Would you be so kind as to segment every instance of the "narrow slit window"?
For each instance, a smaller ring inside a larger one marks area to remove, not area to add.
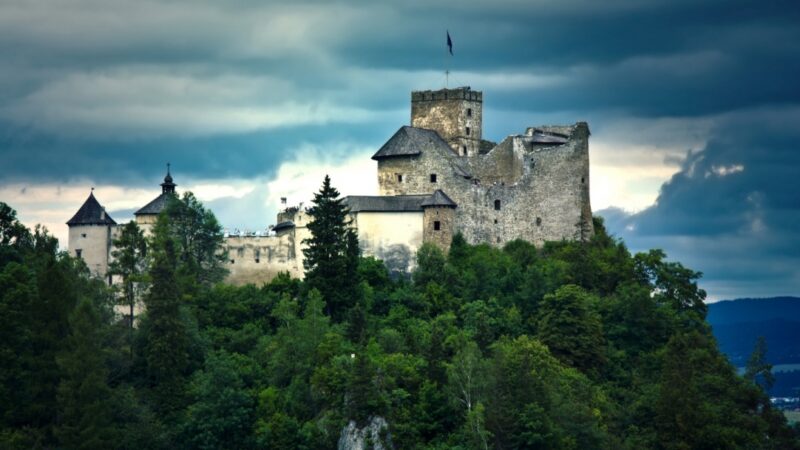
[[[472,117],[472,110],[473,109],[469,108],[467,110],[467,117]]]
[[[397,174],[397,181],[399,182],[403,182],[403,175],[401,174]]]
[[[541,217],[537,217],[536,220],[536,224],[537,226],[541,226],[542,221]]]
[[[435,231],[439,231],[441,227],[441,225],[440,221],[434,221],[434,229]]]
[[[466,155],[467,153],[467,148],[466,146],[462,146],[462,156]]]
[[[494,205],[494,209],[499,211],[500,209],[501,211],[501,201],[499,200],[495,200]]]
[[[437,183],[437,174],[430,174],[430,182],[433,183]]]
[[[470,127],[466,127],[466,135],[469,136],[470,136],[471,132],[471,131]]]

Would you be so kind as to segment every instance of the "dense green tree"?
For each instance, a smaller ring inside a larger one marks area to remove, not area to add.
[[[136,304],[142,294],[146,277],[147,262],[146,258],[147,242],[142,231],[133,220],[124,225],[118,237],[113,242],[114,248],[112,252],[113,260],[109,266],[109,274],[121,277],[122,303],[129,306],[129,320],[131,329],[133,328],[135,319],[134,313]]]
[[[496,447],[513,449],[520,448],[569,449],[590,448],[603,448],[607,439],[601,419],[603,404],[602,396],[597,389],[591,385],[588,379],[573,369],[565,367],[552,357],[545,346],[525,335],[513,340],[502,338],[493,345],[488,390],[491,394],[486,401],[486,428],[494,435]]]
[[[696,285],[700,274],[668,260],[661,250],[633,256],[596,221],[595,236],[586,241],[547,243],[541,248],[516,240],[501,249],[485,245],[471,246],[457,234],[447,256],[427,245],[419,249],[417,273],[392,280],[381,260],[359,257],[356,236],[348,229],[346,208],[327,179],[312,210],[320,215],[317,252],[306,281],[282,273],[262,287],[223,285],[217,268],[219,229],[213,217],[192,196],[176,199],[156,223],[148,249],[150,288],[144,297],[146,310],[134,330],[114,318],[108,286],[91,277],[83,262],[58,251],[57,242],[42,227],[30,232],[19,224],[12,209],[0,207],[0,447],[12,449],[109,446],[124,449],[153,448],[335,448],[343,427],[353,419],[361,426],[376,416],[386,420],[394,448],[465,449],[693,448],[798,449],[797,434],[755,383],[767,367],[764,348],[755,352],[748,376],[740,377],[717,348],[705,321],[704,292]],[[134,336],[133,359],[126,353],[128,332]]]
[[[148,380],[153,390],[154,410],[160,414],[173,414],[183,405],[185,386],[185,377],[188,364],[189,340],[180,310],[180,294],[176,280],[176,262],[175,243],[169,231],[169,217],[161,214],[154,227],[151,248],[153,260],[149,275],[151,282],[151,287],[145,298],[147,314],[145,354]]]
[[[177,262],[176,273],[182,295],[187,296],[196,295],[201,287],[206,288],[223,280],[227,272],[224,263],[226,259],[225,255],[220,251],[223,240],[222,228],[213,213],[202,205],[191,192],[185,192],[182,197],[172,196],[162,214],[168,218],[166,230],[174,243],[174,251]]]
[[[32,305],[38,295],[34,275],[27,267],[15,262],[10,262],[0,272],[0,405],[4,405],[0,422],[5,427],[18,427],[25,423],[25,405],[31,404],[34,387],[32,384],[31,367],[35,354],[32,342],[32,335],[35,329],[31,312]]]
[[[58,387],[58,403],[60,420],[55,432],[59,441],[64,448],[89,450],[94,449],[102,450],[112,447],[118,438],[117,428],[113,422],[114,400],[112,392],[107,383],[108,372],[104,356],[106,351],[101,345],[101,329],[103,325],[91,302],[83,299],[77,306],[70,316],[71,329],[64,352],[58,356],[58,365],[61,372],[61,381]]]
[[[567,285],[560,288],[553,294],[548,294],[540,308],[537,337],[547,346],[552,354],[567,365],[577,368],[585,372],[593,372],[599,369],[604,361],[604,348],[605,344],[600,317],[596,310],[597,299],[593,297],[578,286],[572,285]]]
[[[308,227],[311,237],[302,241],[307,246],[303,251],[306,282],[309,288],[314,288],[320,291],[327,304],[328,313],[334,320],[339,321],[346,317],[346,311],[355,304],[357,295],[358,241],[354,230],[350,229],[348,217],[349,211],[339,193],[331,184],[330,178],[326,175],[320,191],[314,194],[313,205],[308,212],[311,218]]]
[[[181,432],[183,447],[194,449],[207,449],[232,448],[244,450],[253,447],[254,442],[252,431],[254,424],[255,402],[247,388],[240,372],[243,356],[231,355],[223,351],[211,355],[207,358],[204,370],[195,372],[188,393],[194,400],[187,409]]]

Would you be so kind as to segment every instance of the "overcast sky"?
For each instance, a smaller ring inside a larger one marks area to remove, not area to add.
[[[308,200],[326,172],[343,194],[374,194],[377,188],[375,163],[368,158],[409,118],[409,91],[444,87],[445,29],[452,35],[451,85],[469,85],[484,92],[484,137],[497,141],[530,125],[590,122],[592,208],[633,251],[661,247],[674,259],[705,274],[702,284],[712,299],[800,294],[800,5],[797,1],[677,0],[495,0],[483,2],[408,0],[390,3],[361,0],[329,2],[86,0],[3,0],[0,11],[0,200],[12,205],[26,224],[44,223],[65,245],[66,223],[94,186],[97,197],[120,223],[157,194],[168,161],[179,188],[191,190],[210,206],[227,228],[260,229],[274,223],[280,196],[294,203]]]

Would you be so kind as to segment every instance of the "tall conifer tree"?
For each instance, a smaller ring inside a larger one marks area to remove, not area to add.
[[[303,241],[307,246],[304,250],[304,266],[306,270],[306,280],[309,287],[318,289],[326,301],[328,312],[335,320],[343,318],[348,308],[355,304],[357,292],[357,269],[359,253],[357,237],[354,230],[348,228],[349,222],[347,218],[349,211],[339,193],[331,184],[329,176],[326,176],[319,192],[314,194],[313,207],[308,211],[313,220],[307,225],[312,237]]]
[[[153,390],[154,405],[157,412],[168,414],[178,409],[181,405],[184,389],[184,375],[188,362],[188,336],[180,316],[180,294],[176,279],[176,265],[175,244],[170,235],[168,228],[168,216],[161,214],[154,228],[151,248],[153,253],[153,262],[150,270],[151,286],[145,301],[148,318],[146,352],[147,371]]]

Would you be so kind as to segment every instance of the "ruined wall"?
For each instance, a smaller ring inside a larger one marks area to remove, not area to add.
[[[455,208],[445,207],[426,207],[424,210],[423,235],[423,242],[435,244],[446,253],[449,249],[453,238],[455,225]],[[438,229],[436,227],[438,221]]]
[[[468,242],[501,245],[519,237],[540,246],[546,240],[578,239],[587,238],[593,233],[589,192],[588,126],[583,122],[573,126],[537,127],[543,131],[562,133],[570,137],[565,145],[537,145],[529,134],[509,137],[489,153],[468,158],[460,158],[438,147],[425,148],[420,156],[391,158],[379,161],[379,183],[381,195],[426,194],[440,188],[459,205],[455,211],[455,231],[462,233]],[[473,178],[468,180],[453,168],[466,163]],[[405,173],[402,184],[391,176],[395,173]],[[429,173],[437,173],[437,183],[429,183]]]
[[[411,126],[429,129],[436,130],[458,155],[475,155],[479,153],[482,136],[482,92],[474,91],[467,87],[453,89],[446,89],[434,91],[414,91],[411,95]]]
[[[287,271],[294,277],[303,277],[302,263],[296,256],[298,250],[295,243],[295,230],[289,230],[276,236],[230,236],[225,239],[223,246],[227,259],[227,267],[229,274],[226,281],[233,284],[240,285],[249,283],[260,284],[267,282],[276,276],[280,271]]]
[[[423,212],[372,212],[362,211],[351,215],[352,219],[352,226],[357,227],[359,241],[363,256],[373,256],[384,261],[390,272],[399,273],[403,272],[408,273],[415,267],[415,256],[417,249],[423,244]]]
[[[69,227],[68,244],[69,252],[71,256],[78,256],[79,252],[81,257],[93,274],[102,277],[106,276],[110,262],[112,241],[116,236],[115,232],[117,227],[112,225],[79,225]]]

